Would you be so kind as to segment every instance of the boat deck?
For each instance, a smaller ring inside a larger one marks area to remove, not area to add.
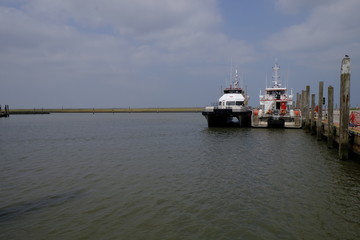
[[[290,128],[297,129],[302,128],[302,125],[298,123],[292,122],[286,122],[284,123],[285,125],[281,128]],[[267,128],[268,126],[268,122],[266,121],[258,121],[257,124],[252,123],[252,127],[255,128]]]

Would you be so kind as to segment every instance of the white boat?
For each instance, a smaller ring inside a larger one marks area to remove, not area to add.
[[[261,94],[261,90],[259,95],[260,101],[260,105],[259,109],[254,109],[252,116],[252,127],[269,127],[302,128],[302,120],[301,111],[298,109],[294,109],[293,104],[293,98],[292,89],[289,95],[287,87],[282,87],[279,73],[280,67],[276,62],[273,68],[273,87],[266,87],[264,94]]]
[[[218,103],[213,106],[206,106],[202,114],[206,118],[208,123],[208,127],[226,127],[230,126],[243,127],[251,127],[251,118],[252,110],[248,103],[249,97],[243,89],[239,85],[239,77],[238,72],[239,71],[235,70],[235,74],[234,81],[231,83],[229,88],[224,89],[223,94],[219,99]]]

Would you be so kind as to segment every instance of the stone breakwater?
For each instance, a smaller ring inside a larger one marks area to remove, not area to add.
[[[158,113],[165,112],[163,113],[172,112],[201,112],[203,108],[193,107],[186,107],[182,108],[63,108],[59,109],[53,108],[55,109],[45,108],[23,109],[11,109],[9,114],[38,114],[61,113]]]

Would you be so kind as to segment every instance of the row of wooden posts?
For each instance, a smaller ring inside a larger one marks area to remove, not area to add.
[[[342,160],[347,160],[349,156],[349,132],[348,130],[349,126],[350,104],[350,59],[346,54],[342,61],[341,66],[340,91],[340,107],[339,130],[339,138],[338,142],[339,148],[339,158]],[[322,140],[322,132],[323,124],[322,126],[323,112],[323,95],[324,81],[319,81],[319,89],[317,111],[317,119],[315,119],[315,94],[311,94],[311,106],[310,103],[310,86],[306,86],[306,90],[302,90],[302,92],[297,94],[296,107],[300,109],[304,120],[303,125],[304,129],[314,135],[316,134],[318,140]],[[327,144],[330,149],[334,146],[334,138],[336,129],[334,126],[334,88],[331,86],[328,87],[328,99],[327,103],[328,107],[327,112]]]

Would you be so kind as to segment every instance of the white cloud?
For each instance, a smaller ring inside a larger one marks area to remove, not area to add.
[[[219,22],[220,18],[216,11],[215,1],[193,0],[174,1],[170,0],[134,0],[130,1],[124,0],[108,0],[104,1],[90,0],[79,0],[75,1],[69,0],[56,1],[38,0],[34,0],[25,5],[24,9],[35,18],[45,19],[49,21],[64,23],[71,21],[81,26],[91,28],[97,28],[103,26],[110,26],[115,32],[125,36],[140,39],[152,39],[157,40],[156,35],[160,33],[166,33],[170,31],[174,33],[178,32],[182,35],[183,31],[173,31],[184,29],[192,31],[207,29],[213,29],[215,25]]]
[[[156,98],[162,90],[162,86],[180,79],[188,81],[208,81],[206,70],[221,65],[227,65],[231,55],[241,63],[253,61],[257,54],[250,45],[243,41],[235,41],[220,32],[218,28],[221,18],[217,11],[216,1],[194,0],[175,1],[169,0],[139,0],[125,1],[65,0],[59,1],[33,0],[31,1],[19,1],[16,6],[0,6],[0,27],[1,47],[0,68],[6,88],[19,87],[35,92],[41,88],[43,92],[54,91],[54,84],[60,88],[53,96],[59,100],[67,93],[68,101],[75,102],[80,100],[65,86],[73,86],[79,88],[79,93],[92,92],[96,89],[108,88],[110,95],[124,102],[133,88],[146,94],[148,99]],[[137,88],[141,85],[148,85],[146,91]],[[165,95],[178,90],[164,90]],[[206,78],[201,78],[201,71]],[[89,103],[96,100],[90,98]],[[126,90],[123,95],[118,93]]]
[[[319,6],[329,4],[337,0],[276,0],[275,3],[278,8],[282,11],[289,14],[296,14],[300,12],[303,9],[313,8]]]
[[[47,45],[57,45],[61,48],[82,47],[104,39],[111,39],[120,43],[127,43],[125,50],[133,49],[133,57],[140,61],[139,56],[143,55],[145,60],[148,53],[151,58],[156,54],[162,54],[159,59],[169,54],[177,53],[181,55],[187,51],[191,53],[197,52],[196,57],[200,57],[199,53],[204,54],[210,50],[222,49],[227,51],[222,54],[217,52],[218,56],[229,54],[228,44],[234,44],[233,47],[237,49],[243,49],[248,52],[252,50],[242,41],[233,42],[217,30],[220,17],[216,11],[215,1],[192,0],[180,1],[175,2],[170,0],[147,0],[119,1],[109,0],[105,1],[85,0],[74,1],[70,0],[57,1],[33,0],[22,6],[20,10],[3,8],[3,23],[7,21],[12,23],[11,26],[3,24],[1,33],[7,37],[11,43],[15,44],[21,39],[28,44],[34,44],[43,48]],[[104,28],[112,31],[103,33]],[[204,59],[209,59],[207,53]],[[110,48],[103,45],[103,49]],[[20,48],[27,47],[21,44]]]
[[[360,56],[356,48],[360,43],[360,16],[358,12],[360,9],[360,2],[356,0],[350,0],[346,1],[333,1],[314,8],[311,10],[309,18],[303,23],[287,27],[282,31],[273,35],[268,39],[264,43],[267,48],[275,52],[280,52],[299,61],[311,63],[314,60],[326,63],[331,59],[337,60],[341,56],[345,54]],[[318,1],[317,4],[323,3],[322,1]]]

